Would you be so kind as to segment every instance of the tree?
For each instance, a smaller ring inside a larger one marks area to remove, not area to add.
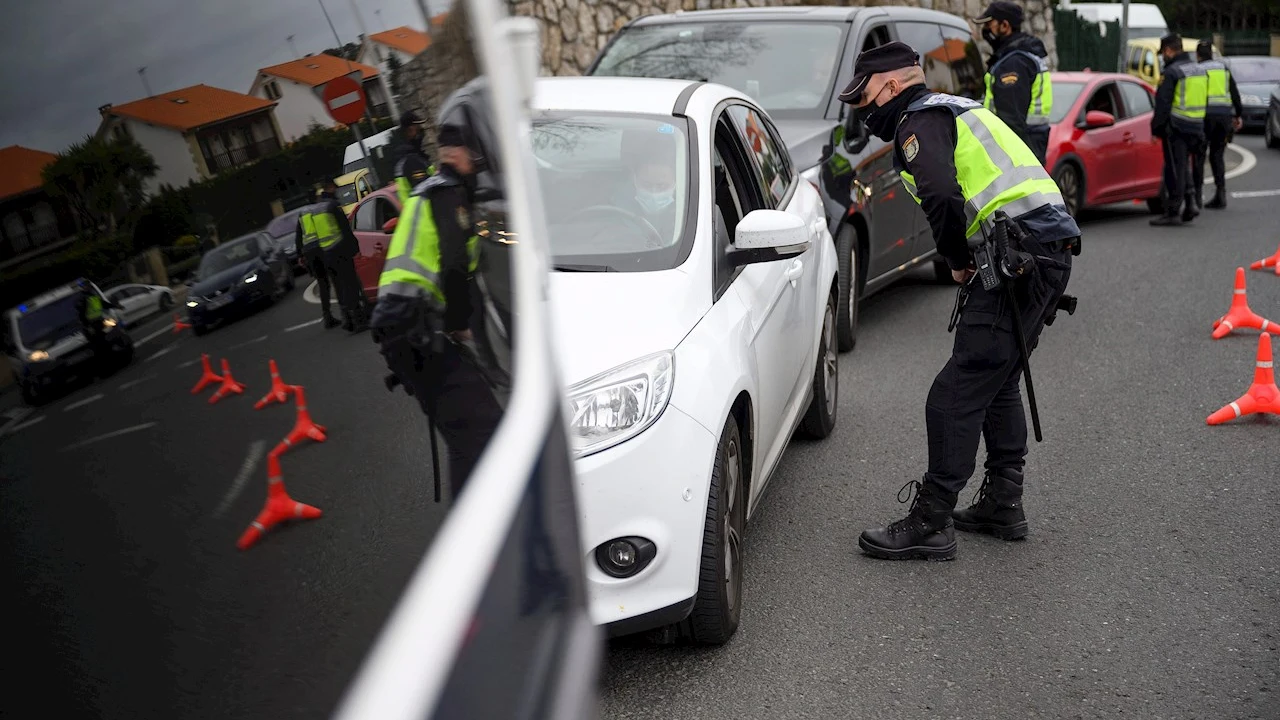
[[[386,60],[386,65],[389,72],[389,82],[392,93],[398,97],[402,97],[403,93],[400,82],[400,76],[403,65],[400,61],[395,53],[390,53]]]
[[[122,230],[129,230],[140,213],[145,199],[144,182],[158,173],[158,167],[151,155],[130,137],[107,139],[87,136],[83,141],[70,146],[42,171],[43,187],[51,197],[62,200],[74,212],[79,229],[92,235],[103,233],[113,236]]]
[[[341,49],[337,48],[329,48],[322,51],[322,53],[348,60],[356,61],[359,56],[361,48],[360,43],[348,42],[343,45]]]

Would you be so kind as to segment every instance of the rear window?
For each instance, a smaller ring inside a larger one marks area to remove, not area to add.
[[[1083,83],[1053,81],[1052,85],[1053,103],[1050,115],[1050,124],[1056,124],[1064,119],[1080,95],[1084,87]]]

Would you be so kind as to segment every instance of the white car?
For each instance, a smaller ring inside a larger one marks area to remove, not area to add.
[[[838,367],[835,337],[837,260],[818,191],[798,174],[770,118],[747,96],[725,86],[687,81],[626,78],[544,78],[536,84],[531,143],[539,169],[553,263],[550,291],[557,359],[568,389],[567,407],[581,512],[581,529],[592,618],[615,635],[662,627],[701,643],[724,644],[737,629],[742,606],[742,534],[795,430],[820,438],[829,435],[836,420]],[[674,195],[659,192],[674,179]]]
[[[172,291],[168,287],[140,284],[128,284],[116,286],[105,291],[104,296],[107,300],[118,303],[120,307],[117,312],[126,326],[132,325],[157,313],[167,311],[173,308],[174,302]]]

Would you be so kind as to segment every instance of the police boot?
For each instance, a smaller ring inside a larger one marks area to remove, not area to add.
[[[972,504],[968,508],[956,510],[952,513],[955,527],[962,531],[988,534],[1004,540],[1014,540],[1024,538],[1029,532],[1021,500],[1022,492],[1022,472],[1010,469],[999,469],[987,472]]]
[[[1190,222],[1200,214],[1198,206],[1197,198],[1193,195],[1187,197],[1184,206],[1181,218],[1183,222]]]
[[[323,327],[326,329],[330,329],[339,325],[339,322],[327,308],[323,312]]]
[[[1218,186],[1213,199],[1206,203],[1205,207],[1212,209],[1222,209],[1226,207],[1226,197],[1225,188],[1221,186]]]
[[[1165,214],[1159,217],[1151,219],[1148,223],[1152,226],[1179,226],[1183,224],[1182,216]]]
[[[353,317],[351,312],[344,308],[343,311],[343,319],[341,325],[342,329],[351,332],[354,327]]]
[[[956,557],[956,543],[951,512],[955,505],[956,495],[945,491],[934,483],[910,481],[899,492],[899,502],[907,502],[901,493],[915,491],[915,496],[907,516],[883,528],[865,530],[859,538],[859,547],[871,557],[896,560],[911,559],[950,560]]]

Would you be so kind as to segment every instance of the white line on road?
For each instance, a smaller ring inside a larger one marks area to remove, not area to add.
[[[227,348],[227,352],[252,344],[264,341],[270,336],[265,335]]]
[[[9,420],[4,426],[0,426],[0,436],[5,435],[10,429],[15,427],[27,417],[31,415],[34,411],[28,408],[12,408],[4,414]]]
[[[322,322],[322,318],[318,318],[314,320],[309,321],[292,326],[285,329],[285,332],[291,332],[299,329],[317,324]]]
[[[1245,148],[1232,143],[1226,147],[1241,155],[1242,161],[1240,165],[1224,174],[1224,179],[1232,179],[1248,173],[1256,166],[1257,162],[1256,156],[1252,152]]]
[[[158,424],[157,422],[152,422],[121,429],[100,435],[63,447],[60,451],[64,451],[82,447],[89,444],[103,440],[150,428]]]
[[[1273,190],[1249,191],[1238,191],[1230,193],[1232,198],[1247,198],[1268,197],[1280,195],[1280,189]]]
[[[101,399],[106,396],[100,393],[73,403],[63,408],[64,412],[86,405]]]
[[[123,391],[129,388],[151,379],[158,377],[158,373],[153,373],[131,381],[130,381],[119,386],[118,390]]]
[[[186,368],[198,363],[201,361],[201,358],[196,358],[189,361],[182,363],[177,366],[180,369]]]
[[[12,434],[36,424],[44,420],[46,416],[39,416],[28,421],[22,423],[11,428],[5,432],[0,434],[1,435]]]
[[[170,331],[173,327],[172,322],[170,324],[135,342],[135,348],[142,345],[163,334]]]
[[[313,304],[321,304],[321,300],[318,293],[318,282],[313,280],[311,284],[304,290],[303,297],[304,301]]]
[[[263,455],[266,443],[260,440],[251,443],[248,453],[228,492],[214,511],[213,517],[217,518],[231,505],[243,490],[253,472]]]
[[[173,351],[177,347],[176,344],[168,347],[157,352],[146,358],[144,361],[150,361],[156,359],[169,353]]]

